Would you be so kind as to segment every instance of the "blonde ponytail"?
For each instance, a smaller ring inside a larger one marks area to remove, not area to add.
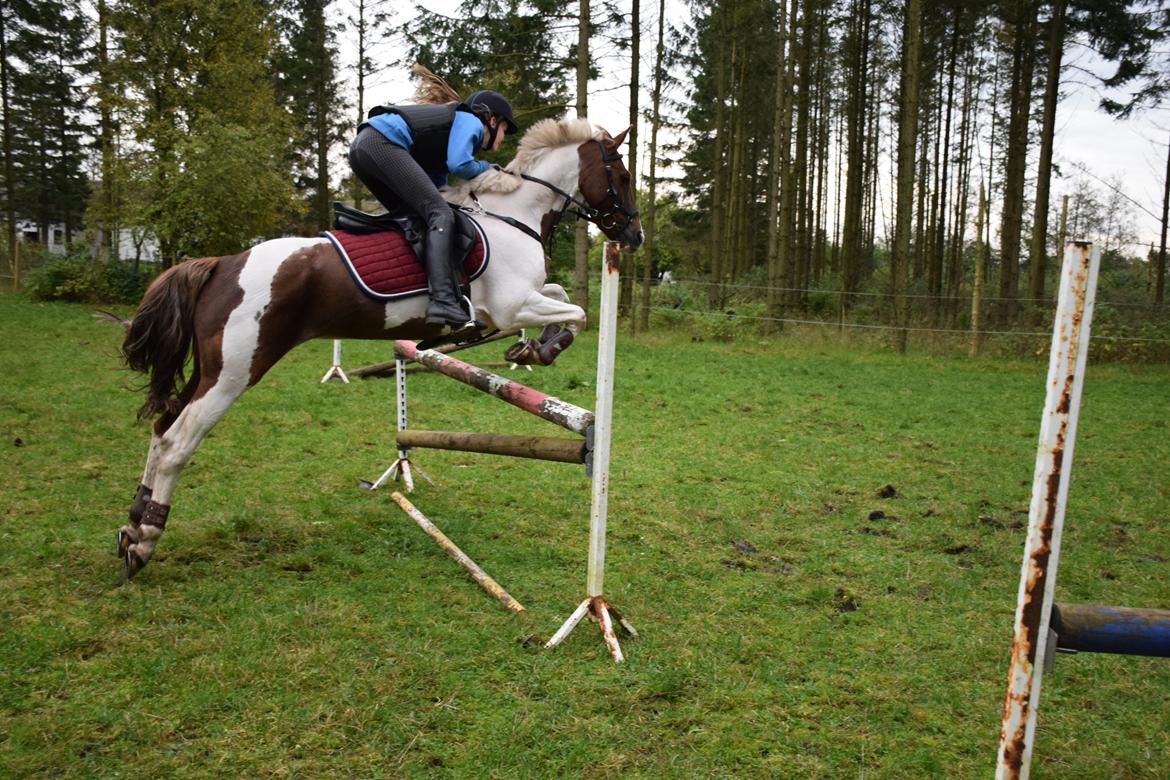
[[[438,76],[421,64],[416,62],[412,67],[412,72],[420,79],[414,95],[414,100],[419,103],[440,104],[461,102],[461,98],[442,77]]]

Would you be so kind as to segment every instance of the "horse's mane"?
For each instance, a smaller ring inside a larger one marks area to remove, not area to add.
[[[593,126],[588,119],[567,117],[561,120],[547,119],[538,121],[525,133],[520,142],[517,154],[505,169],[516,174],[527,172],[535,166],[547,150],[573,143],[580,144],[599,136],[601,131]]]
[[[537,122],[525,132],[520,141],[517,154],[505,168],[508,174],[490,170],[471,180],[454,185],[445,194],[447,200],[459,204],[466,204],[470,199],[470,192],[510,192],[518,186],[518,176],[507,175],[530,172],[549,150],[574,143],[579,144],[600,137],[603,131],[593,126],[588,119],[568,117],[561,120],[544,119]]]

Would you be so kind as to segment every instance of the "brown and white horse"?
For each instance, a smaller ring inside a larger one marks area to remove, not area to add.
[[[425,296],[387,302],[374,300],[358,290],[328,238],[284,238],[264,242],[239,255],[189,260],[169,269],[151,285],[131,322],[122,350],[129,366],[151,376],[141,416],[157,415],[143,476],[129,513],[129,523],[118,530],[118,551],[127,577],[135,576],[150,559],[166,524],[177,479],[198,446],[231,405],[293,347],[310,339],[426,339],[440,334],[424,322]],[[574,333],[585,321],[585,311],[571,303],[561,286],[547,283],[543,243],[506,220],[516,221],[547,238],[557,218],[572,202],[611,239],[636,248],[643,239],[627,171],[617,150],[626,132],[615,138],[584,120],[539,121],[525,135],[506,175],[479,177],[507,184],[475,195],[486,213],[478,219],[491,247],[492,261],[471,286],[476,318],[502,333],[557,324]],[[476,180],[449,193],[453,201],[472,199]],[[188,353],[194,355],[191,377],[182,381]]]

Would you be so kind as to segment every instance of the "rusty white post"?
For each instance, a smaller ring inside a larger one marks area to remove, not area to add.
[[[549,649],[560,643],[589,611],[599,622],[604,639],[615,662],[622,662],[623,656],[614,628],[614,619],[633,637],[637,633],[604,598],[603,589],[612,417],[613,374],[615,363],[619,285],[620,244],[608,241],[605,246],[602,268],[595,409],[592,430],[593,447],[591,523],[587,569],[587,597],[546,644]]]
[[[1004,705],[996,778],[1000,780],[1028,779],[1041,686],[1042,666],[1049,639],[1049,626],[1080,403],[1099,266],[1099,253],[1086,242],[1070,242],[1066,248],[1050,355],[1046,399],[1042,419],[1015,622],[1008,684]]]
[[[333,351],[332,366],[322,378],[321,383],[325,383],[333,379],[338,379],[347,384],[349,383],[348,377],[341,366],[341,340],[335,339],[333,342]]]

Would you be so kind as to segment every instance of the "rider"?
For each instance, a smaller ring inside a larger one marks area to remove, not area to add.
[[[380,106],[371,110],[366,121],[361,123],[348,155],[354,173],[389,212],[402,211],[404,207],[420,215],[426,221],[425,264],[431,298],[426,311],[426,324],[447,325],[457,330],[474,327],[474,313],[465,310],[458,290],[462,271],[453,252],[454,215],[438,189],[444,187],[449,173],[464,179],[473,179],[491,168],[487,162],[475,159],[476,151],[497,151],[506,136],[518,131],[509,102],[498,92],[480,89],[463,102],[433,103]]]

